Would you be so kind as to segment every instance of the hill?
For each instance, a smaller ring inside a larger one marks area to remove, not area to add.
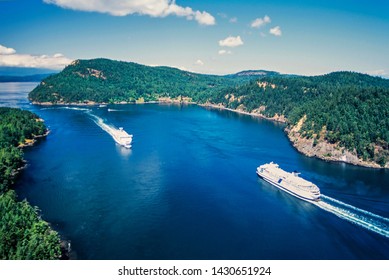
[[[29,98],[34,102],[47,102],[59,104],[64,103],[76,103],[85,102],[110,103],[145,101],[156,101],[160,98],[177,98],[187,97],[187,100],[198,102],[204,102],[216,92],[227,87],[234,86],[247,82],[247,77],[206,75],[193,73],[169,67],[153,67],[127,62],[114,61],[106,59],[94,59],[92,60],[76,60],[57,75],[53,75],[47,78],[36,88],[30,93]]]
[[[265,70],[245,70],[234,74],[226,75],[228,77],[238,77],[243,78],[245,77],[250,79],[250,81],[253,77],[258,79],[264,77],[275,76],[282,75],[278,72]]]
[[[209,99],[209,103],[236,110],[259,115],[288,123],[287,132],[290,139],[297,149],[307,155],[314,156],[329,160],[343,161],[360,165],[373,166],[388,166],[389,152],[388,146],[389,140],[389,80],[358,73],[348,72],[335,72],[323,76],[307,77],[281,76],[265,77],[234,88],[230,88],[220,92]]]

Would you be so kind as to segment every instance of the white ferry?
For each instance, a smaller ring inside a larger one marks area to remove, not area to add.
[[[266,181],[278,188],[296,197],[306,201],[316,201],[320,200],[320,191],[318,187],[314,184],[298,176],[300,174],[295,172],[290,173],[285,171],[280,168],[278,164],[272,162],[267,164],[262,165],[257,168],[257,172],[258,176],[262,178]]]
[[[129,135],[121,126],[118,130],[114,130],[112,131],[112,135],[115,141],[120,145],[126,148],[130,148],[133,146],[131,146],[133,135]]]

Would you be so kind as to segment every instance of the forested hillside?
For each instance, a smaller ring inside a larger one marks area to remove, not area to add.
[[[337,72],[321,76],[309,77],[288,77],[284,76],[266,77],[239,87],[232,88],[222,91],[210,98],[211,103],[220,104],[228,108],[239,109],[243,111],[260,113],[268,117],[272,117],[276,114],[285,116],[291,128],[299,124],[298,133],[304,138],[313,139],[313,145],[323,140],[329,143],[338,144],[365,160],[372,160],[384,166],[389,158],[388,144],[389,140],[389,80],[351,72]]]
[[[167,97],[174,98],[180,96],[190,97],[194,102],[204,102],[211,97],[213,93],[219,91],[224,88],[241,84],[253,78],[253,75],[242,75],[220,76],[197,74],[168,67],[152,67],[134,63],[115,61],[104,59],[94,59],[92,60],[77,60],[67,67],[60,73],[49,77],[30,93],[29,97],[32,101],[37,102],[66,103],[91,101],[100,103],[117,102],[134,102],[140,98],[145,101],[157,101],[159,97]],[[267,75],[264,71],[262,75]]]
[[[60,241],[57,233],[52,230],[47,223],[40,218],[37,208],[32,207],[27,201],[17,202],[15,192],[11,189],[15,176],[20,168],[24,165],[22,150],[16,147],[24,143],[28,139],[32,139],[37,136],[42,135],[46,132],[46,128],[44,124],[37,115],[30,112],[11,108],[0,108],[0,214],[0,259],[57,259],[61,256]]]

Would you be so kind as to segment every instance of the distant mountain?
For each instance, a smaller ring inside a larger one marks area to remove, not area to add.
[[[232,74],[227,76],[235,76],[239,77],[246,76],[250,76],[250,77],[254,76],[260,78],[258,77],[273,76],[280,75],[280,73],[279,72],[263,70],[247,70]]]
[[[41,68],[36,68],[16,67],[10,67],[0,66],[0,76],[30,76],[43,74],[52,73],[56,73],[61,72],[58,70],[49,69]]]
[[[45,74],[40,74],[24,76],[11,76],[3,75],[5,76],[0,75],[0,83],[3,82],[39,82],[51,75],[54,73],[47,73]]]

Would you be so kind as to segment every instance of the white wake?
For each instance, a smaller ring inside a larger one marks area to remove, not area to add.
[[[322,209],[332,213],[343,219],[347,220],[362,227],[372,231],[389,238],[389,219],[345,203],[322,194],[321,196],[321,200],[317,202],[312,203]]]
[[[118,130],[115,126],[105,123],[103,119],[93,114],[92,115],[91,109],[76,107],[70,107],[67,106],[63,107],[58,107],[61,109],[66,109],[70,110],[83,111],[90,116],[93,121],[103,130],[109,134],[115,141],[116,142],[114,135]]]
[[[112,125],[109,125],[105,123],[103,119],[89,112],[87,112],[88,114],[92,119],[100,128],[106,132],[115,140],[114,135],[115,133],[118,129]]]

